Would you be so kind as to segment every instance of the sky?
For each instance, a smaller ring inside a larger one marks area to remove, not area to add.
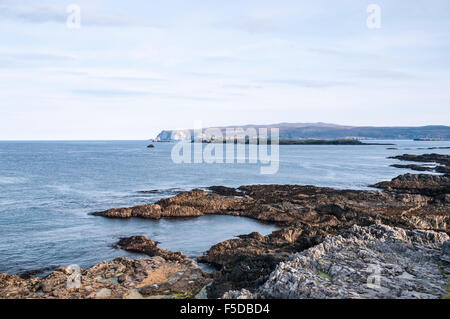
[[[402,126],[431,125],[450,125],[450,2],[446,0],[401,0],[279,1],[192,0],[188,1],[94,0],[0,0],[0,140],[141,139],[153,138],[163,129],[193,128],[195,121],[201,121],[204,127],[228,125],[265,124],[284,122],[324,122],[349,125]],[[80,9],[80,28],[70,28],[67,23],[70,13],[66,7],[75,3]],[[376,4],[380,10],[379,28],[368,27],[367,21],[372,12],[367,11],[369,4]]]

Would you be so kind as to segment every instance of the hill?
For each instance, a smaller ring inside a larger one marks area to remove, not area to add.
[[[326,139],[330,140],[341,139],[377,139],[384,140],[407,139],[437,139],[450,140],[450,126],[442,126],[438,125],[414,127],[386,127],[364,126],[344,126],[335,124],[323,123],[277,123],[279,124],[261,125],[254,125],[252,124],[238,127],[243,129],[254,128],[279,128],[280,139],[290,139],[294,140],[301,139]],[[192,128],[187,130],[164,130],[158,134],[155,141],[168,141],[183,140],[193,132]],[[222,131],[224,136],[227,128],[236,128],[236,126],[229,126],[227,127],[217,127]]]

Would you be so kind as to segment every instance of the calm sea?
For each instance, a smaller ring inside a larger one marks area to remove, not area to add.
[[[277,227],[245,218],[226,216],[207,216],[191,219],[154,221],[137,219],[115,220],[91,216],[89,212],[153,202],[163,197],[171,196],[182,190],[215,185],[236,186],[254,184],[307,184],[340,188],[365,189],[369,185],[410,171],[388,167],[397,161],[386,157],[405,153],[418,154],[434,152],[450,155],[450,150],[427,150],[421,148],[450,146],[449,142],[382,141],[396,144],[397,150],[387,150],[388,146],[280,146],[280,168],[276,175],[260,175],[260,164],[173,164],[170,155],[173,143],[157,143],[155,148],[147,149],[148,141],[95,141],[83,142],[71,141],[67,142],[0,142],[0,272],[14,273],[54,265],[78,264],[84,267],[119,256],[136,256],[112,247],[119,237],[135,235],[145,235],[161,243],[159,247],[182,252],[192,257],[200,255],[212,245],[237,235],[257,231],[267,235]],[[148,194],[140,191],[153,191]]]

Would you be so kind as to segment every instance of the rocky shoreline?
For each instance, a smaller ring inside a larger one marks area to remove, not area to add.
[[[224,298],[241,298],[245,299],[260,298],[302,299],[357,298],[379,299],[392,298],[408,299],[412,298],[429,299],[442,298],[448,296],[449,250],[449,236],[445,233],[417,230],[408,231],[403,229],[378,224],[366,227],[354,226],[339,235],[326,238],[322,243],[307,250],[293,255],[287,260],[278,264],[266,282],[252,293],[245,289],[225,293]]]
[[[439,173],[446,173],[446,174],[450,173],[450,160],[448,155],[443,155],[432,153],[434,154],[412,155],[408,154],[404,154],[399,156],[389,157],[392,159],[397,159],[403,161],[417,162],[426,163],[430,163],[435,164],[435,166],[431,166],[412,164],[404,165],[400,164],[396,164],[390,165],[397,168],[407,168],[418,171],[433,171]]]
[[[242,186],[236,189],[215,185],[206,190],[195,189],[162,199],[155,203],[126,208],[116,208],[91,214],[108,218],[145,218],[152,219],[202,216],[207,214],[242,216],[276,224],[281,228],[266,236],[253,233],[225,241],[211,247],[198,261],[216,266],[217,270],[214,274],[205,274],[195,262],[181,253],[166,251],[157,247],[157,243],[143,236],[135,236],[120,239],[117,244],[120,248],[150,256],[138,259],[118,258],[81,271],[82,288],[70,289],[65,286],[70,273],[64,267],[43,278],[24,279],[6,274],[0,275],[0,298],[191,298],[195,297],[224,298],[441,298],[448,295],[448,276],[449,272],[448,241],[450,214],[450,175],[406,174],[371,186],[381,190],[339,190],[323,187],[291,185],[260,185]],[[369,265],[377,265],[382,268],[381,288],[367,287],[364,283]],[[437,162],[448,168],[450,155],[429,154],[414,157],[404,154],[408,161]],[[393,270],[389,263],[400,266]],[[362,262],[356,263],[356,255]]]

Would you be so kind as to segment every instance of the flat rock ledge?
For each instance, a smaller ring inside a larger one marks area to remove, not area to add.
[[[169,261],[179,261],[188,260],[189,258],[180,252],[172,252],[167,250],[161,249],[157,247],[158,242],[151,240],[144,236],[132,236],[130,237],[120,238],[116,245],[122,249],[132,252],[145,254],[151,257],[160,256]]]
[[[407,168],[418,171],[434,171],[438,173],[450,173],[450,156],[448,155],[432,153],[433,154],[412,155],[414,154],[405,154],[397,156],[389,157],[391,159],[395,159],[403,161],[416,162],[427,163],[431,163],[435,165],[433,167],[421,165],[410,164],[406,165],[396,164],[390,165],[398,168]],[[442,147],[441,149],[446,149],[446,147]],[[432,149],[438,149],[440,148],[429,148]]]
[[[382,225],[373,225],[365,228],[355,225],[348,230],[336,236],[327,237],[322,243],[302,252],[294,254],[285,262],[281,262],[271,274],[268,280],[254,293],[244,289],[225,293],[222,298],[233,299],[272,298],[294,299],[315,298],[416,298],[449,298],[450,242],[447,233],[422,230],[410,230]]]
[[[14,275],[0,274],[0,298],[15,299],[142,299],[170,299],[193,298],[202,293],[204,287],[208,285],[212,279],[192,260],[180,253],[169,252],[156,247],[156,242],[142,236],[135,236],[122,239],[118,242],[124,249],[147,254],[154,257],[133,259],[120,257],[111,261],[99,263],[87,269],[81,269],[77,271],[72,267],[61,268],[42,278],[23,279]],[[77,284],[78,277],[80,285]]]

